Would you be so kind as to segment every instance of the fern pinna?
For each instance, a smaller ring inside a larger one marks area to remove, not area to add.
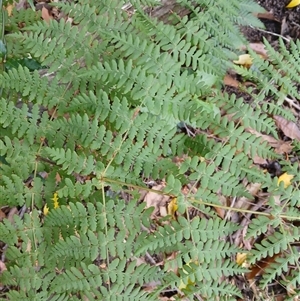
[[[0,230],[6,269],[1,275],[1,283],[5,287],[0,300],[157,300],[167,291],[172,291],[174,298],[213,300],[235,300],[241,293],[232,279],[248,271],[235,262],[235,256],[243,251],[227,239],[241,229],[237,223],[228,220],[212,208],[239,210],[222,205],[220,198],[251,198],[243,178],[273,192],[268,203],[271,213],[252,215],[248,230],[248,239],[261,235],[262,239],[249,254],[249,262],[254,264],[265,257],[276,255],[276,259],[265,272],[262,283],[263,287],[287,270],[288,265],[298,266],[299,257],[295,245],[299,238],[295,210],[299,203],[299,190],[292,186],[286,189],[253,165],[253,156],[271,159],[280,158],[270,146],[247,129],[277,136],[275,125],[269,114],[283,111],[277,100],[282,100],[282,87],[293,97],[298,97],[295,86],[300,69],[291,63],[299,58],[299,43],[291,43],[291,55],[281,42],[281,55],[266,43],[271,58],[269,64],[253,53],[256,70],[234,66],[232,62],[240,46],[247,42],[239,32],[239,26],[262,26],[252,13],[262,11],[254,2],[232,0],[228,2],[204,0],[200,1],[177,1],[181,6],[189,9],[189,15],[183,17],[172,13],[168,22],[162,22],[145,12],[145,8],[157,5],[157,1],[132,1],[133,13],[125,10],[121,1],[81,1],[52,4],[67,18],[45,22],[39,21],[39,15],[30,10],[13,10],[11,19],[4,18],[6,31],[7,64],[1,75],[0,124],[1,128],[0,145],[1,173],[0,182],[1,206],[18,207],[22,213],[0,223]],[[233,68],[245,78],[250,78],[257,83],[258,91],[246,90],[253,98],[252,104],[222,91],[223,78],[228,68]],[[177,200],[176,214],[159,219],[141,198],[142,191],[154,191]],[[287,278],[296,288],[299,283],[298,273],[288,274],[282,284],[287,286]],[[157,191],[145,184],[152,181],[164,183],[164,191]],[[268,85],[275,70],[283,70],[288,77],[276,76],[274,85]],[[262,106],[262,98],[274,95],[274,102]],[[186,134],[183,129],[199,129],[195,137]],[[278,196],[285,205],[280,207],[273,199]],[[267,237],[263,236],[270,228],[277,229]],[[293,167],[287,166],[295,176],[295,182],[299,180]],[[18,26],[21,19],[25,26],[21,32]],[[286,68],[282,60],[289,63],[290,68]]]

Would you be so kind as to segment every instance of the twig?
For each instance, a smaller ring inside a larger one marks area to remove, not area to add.
[[[249,26],[253,29],[255,29],[265,33],[279,37],[280,37],[285,40],[286,40],[289,44],[291,40],[279,34],[278,34],[268,31],[258,28],[256,28],[252,26]]]
[[[297,104],[297,102],[296,104],[294,100],[287,97],[285,97],[285,101],[289,103],[289,104],[295,108],[300,111],[300,105]]]
[[[147,252],[146,251],[145,256],[149,261],[149,262],[155,266],[158,264],[156,262],[151,255]]]
[[[185,122],[184,125],[184,126],[187,132],[187,135],[191,137],[195,137],[195,133],[192,132],[186,124]]]
[[[300,28],[300,25],[293,21],[291,23],[296,26]]]
[[[230,207],[234,207],[235,203],[237,199],[238,198],[234,197],[231,203]],[[227,220],[228,219],[230,214],[231,214],[231,210],[229,209],[227,212],[227,213],[224,219]]]
[[[19,212],[19,217],[22,218],[23,218],[24,215],[27,209],[26,205],[24,205]]]

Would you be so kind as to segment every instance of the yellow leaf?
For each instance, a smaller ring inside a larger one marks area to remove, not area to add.
[[[177,198],[173,198],[169,204],[168,205],[168,214],[172,216],[175,220],[175,214],[178,209],[177,200]]]
[[[294,176],[292,175],[290,175],[286,173],[282,174],[278,179],[278,187],[282,181],[284,184],[284,188],[286,188],[291,185],[291,180],[292,180]]]
[[[46,204],[43,209],[43,214],[46,215],[48,214],[49,210],[48,206],[46,205],[48,204]]]
[[[232,61],[236,64],[241,65],[245,65],[243,66],[249,67],[253,64],[252,63],[253,60],[249,54],[242,54],[244,55],[240,55],[238,60],[236,60]]]
[[[179,288],[181,291],[184,290],[189,290],[189,287],[194,287],[195,282],[191,281],[189,277],[188,279],[188,283],[186,285],[181,279],[180,281]]]
[[[293,0],[285,7],[288,8],[292,8],[299,5],[300,4],[300,0]]]
[[[190,279],[190,277],[187,278],[187,283],[186,283],[182,280],[180,280],[179,289],[182,290],[189,290],[191,286],[192,287],[193,287],[195,282]],[[184,274],[187,274],[188,276],[188,273],[183,267],[182,272],[183,270]],[[187,266],[190,267],[191,267],[189,262],[188,264],[187,262]],[[194,261],[189,261],[192,262]],[[197,262],[196,263],[197,265]],[[194,269],[193,270],[194,272]]]
[[[12,14],[12,11],[14,7],[14,4],[9,4],[6,8],[8,15],[9,16],[13,15]]]
[[[243,266],[246,261],[247,257],[247,253],[237,253],[236,258],[236,262],[238,265],[242,265]]]

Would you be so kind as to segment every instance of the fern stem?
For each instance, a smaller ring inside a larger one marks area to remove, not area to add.
[[[102,181],[101,192],[102,192],[103,206],[104,210],[106,210],[106,203],[105,188],[104,184]],[[107,211],[103,212],[105,220],[104,227],[104,229],[106,237],[107,237],[108,233],[108,225],[106,212]],[[109,269],[110,262],[109,259],[109,250],[107,246],[106,251],[106,261],[107,269]],[[109,283],[107,283],[109,291],[111,290],[110,281],[107,282]]]
[[[195,199],[193,196],[190,196],[191,201],[200,205],[204,205],[215,208],[219,208],[225,210],[238,212],[243,213],[247,213],[257,215],[266,216],[272,218],[273,216],[271,213],[255,211],[246,209],[236,208],[228,206],[211,203],[200,200]],[[172,194],[168,193],[163,192],[165,191],[160,191],[137,185],[124,182],[118,180],[110,179],[105,177],[101,179],[101,180],[104,185],[105,182],[110,183],[118,184],[121,186],[125,186],[133,188],[140,190],[144,190],[149,192],[153,192],[160,195],[166,195],[172,197],[177,197]],[[296,217],[282,214],[279,214],[278,217],[282,219],[293,220],[300,220],[300,217]]]

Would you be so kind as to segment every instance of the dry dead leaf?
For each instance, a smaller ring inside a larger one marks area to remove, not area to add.
[[[165,217],[169,214],[168,213],[166,206],[160,206],[159,209],[159,214],[161,217]]]
[[[273,263],[277,257],[281,255],[280,253],[278,254],[276,254],[272,257],[268,257],[263,259],[255,264],[252,268],[250,272],[246,274],[246,278],[249,280],[253,279],[258,276],[262,275],[264,273],[265,269],[269,267],[271,263]]]
[[[239,86],[239,82],[231,76],[228,74],[226,74],[223,81],[225,85],[230,86],[237,88]]]
[[[268,163],[266,159],[264,158],[262,158],[257,155],[256,155],[252,157],[252,160],[254,164],[261,165],[266,164]]]
[[[223,219],[225,218],[225,216],[226,210],[223,208],[215,207],[214,209],[219,217]],[[227,206],[227,200],[225,196],[220,194],[219,193],[218,198],[219,202],[224,206]]]
[[[17,214],[18,214],[18,210],[17,207],[12,207],[7,216],[7,219],[12,223],[14,223],[14,215]]]
[[[266,13],[259,13],[255,14],[258,18],[262,19],[273,20],[279,22],[278,18],[277,20],[273,13],[269,12],[264,12]]]
[[[42,11],[42,16],[43,20],[45,20],[48,24],[52,18],[49,13],[48,9],[43,6]]]
[[[252,134],[253,134],[258,137],[261,137],[263,141],[269,142],[270,146],[275,145],[278,143],[278,140],[271,136],[262,134],[259,132],[251,128],[246,128],[246,131]]]
[[[267,51],[264,44],[262,43],[251,43],[250,42],[249,47],[258,54],[260,54],[263,58],[267,58],[268,56]]]
[[[275,205],[280,206],[281,204],[281,196],[279,195],[273,195],[272,197],[272,201],[273,201]]]
[[[246,197],[239,197],[234,205],[235,208],[246,209],[246,210],[250,208],[253,204],[253,201],[250,199]],[[261,184],[259,183],[249,183],[246,187],[247,192],[253,196],[253,197],[257,196],[257,195],[261,188]]]
[[[151,216],[153,217],[157,215],[166,216],[167,214],[166,205],[170,198],[169,196],[159,193],[154,192],[153,190],[156,190],[160,192],[164,189],[164,185],[160,184],[161,185],[154,186],[151,191],[150,191],[145,195],[144,200],[146,203],[146,208],[154,207],[154,211],[153,211]]]
[[[266,135],[264,135],[258,132],[251,128],[246,128],[245,130],[250,133],[262,138],[262,140],[266,141],[270,143],[277,143],[277,140],[274,138],[270,136]],[[252,157],[252,161],[256,164],[262,165],[263,164],[267,164],[267,163],[266,159],[262,158],[257,155],[253,156]]]
[[[297,139],[299,142],[300,140],[300,130],[298,126],[294,122],[287,120],[281,116],[275,115],[273,117],[275,121],[276,124],[283,133],[288,137],[292,139]]]
[[[61,178],[60,174],[57,172],[55,177],[56,183],[56,184],[60,183],[62,179]]]
[[[263,141],[266,141],[270,146],[274,148],[276,153],[279,154],[281,154],[290,153],[293,148],[292,143],[293,142],[289,141],[278,140],[273,137],[269,135],[265,135],[258,132],[250,128],[247,128],[246,130],[251,133],[257,136],[257,137],[261,137]],[[255,162],[257,164],[263,164],[265,163],[261,163]]]
[[[292,141],[280,141],[282,140],[278,141],[278,145],[276,146],[275,151],[278,154],[287,154],[291,152],[293,148],[292,143]]]
[[[7,270],[5,263],[1,260],[0,261],[0,276],[2,272],[3,273],[6,269]],[[2,291],[4,287],[4,286],[0,281],[0,290]]]
[[[153,280],[153,281],[146,283],[143,284],[143,290],[148,291],[146,292],[151,292],[159,286],[161,285],[161,281],[157,281]]]
[[[260,55],[264,58],[267,58],[268,56],[267,51],[264,44],[262,43],[249,43],[249,45],[247,46],[243,45],[243,46],[239,48],[243,51],[246,51],[248,47],[248,46],[255,52]]]
[[[0,223],[6,216],[6,215],[2,210],[1,208],[0,210]]]
[[[0,261],[0,273],[1,273],[6,270],[7,270],[5,263],[1,260]]]

